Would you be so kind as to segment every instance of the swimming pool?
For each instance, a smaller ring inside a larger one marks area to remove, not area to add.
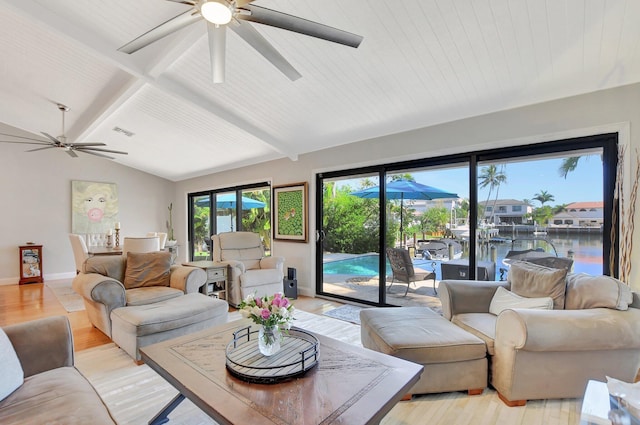
[[[323,264],[323,274],[338,275],[373,276],[378,275],[378,267],[379,255],[375,254],[369,254],[346,259],[327,262]],[[389,264],[387,261],[387,274],[391,274],[391,269]]]

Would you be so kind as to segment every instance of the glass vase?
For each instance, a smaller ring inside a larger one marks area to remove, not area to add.
[[[259,328],[258,341],[259,352],[265,356],[270,356],[276,354],[280,350],[282,337],[280,328],[276,325],[270,326],[261,325]]]

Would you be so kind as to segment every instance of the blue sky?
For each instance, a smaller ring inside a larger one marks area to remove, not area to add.
[[[602,201],[602,164],[599,154],[581,158],[575,171],[569,173],[565,180],[558,172],[563,159],[547,159],[507,163],[505,170],[507,177],[507,182],[500,187],[499,199],[531,199],[538,193],[543,190],[554,196],[555,200],[547,205],[569,204],[573,202],[596,201]],[[466,169],[448,170],[412,173],[418,182],[456,193],[463,198],[468,198],[468,175]],[[480,201],[486,200],[488,188],[480,189],[479,196]],[[539,202],[534,201],[533,206],[540,206]],[[492,198],[496,195],[494,190]]]
[[[546,204],[552,206],[576,202],[603,201],[602,184],[602,162],[599,155],[582,156],[576,170],[568,174],[566,179],[560,176],[558,171],[562,162],[560,158],[548,159],[541,159],[519,162],[512,162],[507,164],[505,170],[507,177],[507,183],[500,186],[499,199],[533,199],[535,195],[543,190],[554,196],[555,200]],[[461,198],[469,198],[467,168],[450,169],[427,171],[410,171],[418,182],[451,192],[456,192]],[[487,188],[479,190],[479,201],[486,200],[488,192]],[[342,181],[351,185],[353,189],[357,189],[357,180]],[[540,206],[539,201],[532,201],[533,206]],[[491,198],[495,197],[495,190]]]

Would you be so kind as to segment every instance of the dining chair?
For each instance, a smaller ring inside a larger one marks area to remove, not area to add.
[[[132,252],[141,253],[159,251],[160,249],[160,238],[157,236],[150,236],[146,237],[124,237],[123,244],[123,255],[126,256],[128,252]]]
[[[76,267],[76,272],[80,273],[85,260],[89,257],[87,245],[83,236],[76,234],[68,234],[69,238],[72,248],[74,256]]]
[[[159,238],[160,250],[162,250],[165,248],[165,244],[167,239],[167,233],[165,232],[149,232],[148,231],[147,236],[158,236]]]
[[[396,280],[407,284],[407,287],[404,296],[407,295],[410,284],[418,281],[433,279],[433,288],[435,293],[438,294],[435,286],[436,278],[435,269],[432,271],[427,271],[414,267],[408,250],[401,248],[389,248],[386,249],[386,253],[390,263],[392,271],[392,280],[387,289],[388,292]]]

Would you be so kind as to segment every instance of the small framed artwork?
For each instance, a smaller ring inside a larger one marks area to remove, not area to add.
[[[273,239],[300,242],[307,242],[308,236],[307,230],[308,222],[307,182],[273,187],[273,232]]]

